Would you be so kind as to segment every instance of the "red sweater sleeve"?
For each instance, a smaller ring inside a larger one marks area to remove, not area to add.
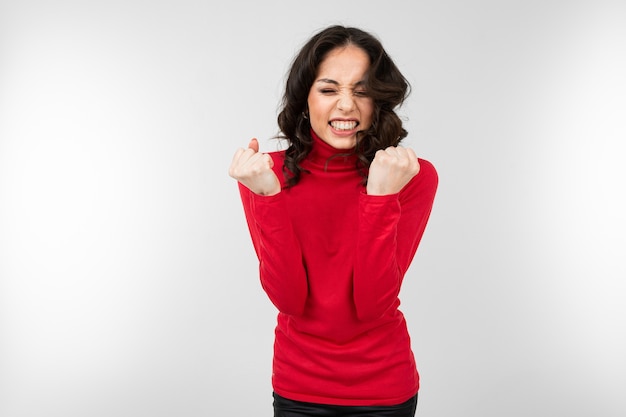
[[[359,231],[354,269],[353,286],[354,301],[358,318],[364,321],[377,319],[396,303],[404,276],[415,254],[430,215],[438,182],[438,178],[435,168],[428,161],[420,160],[420,171],[399,194],[376,196],[361,194],[359,204]]]
[[[261,285],[273,303],[281,313],[292,315],[299,315],[303,313],[308,291],[306,272],[303,263],[302,251],[288,216],[284,199],[282,192],[272,196],[261,196],[254,193],[240,183],[239,188],[248,226],[259,263]]]

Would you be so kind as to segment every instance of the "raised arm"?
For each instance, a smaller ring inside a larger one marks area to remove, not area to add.
[[[259,270],[262,287],[278,310],[288,315],[300,315],[304,310],[308,289],[306,273],[302,261],[302,253],[288,216],[279,180],[273,168],[274,162],[270,155],[258,152],[258,142],[253,138],[247,150],[239,149],[235,154],[228,174],[239,181],[239,188],[246,218],[255,251],[259,261]]]
[[[359,205],[359,232],[353,284],[354,300],[358,317],[362,320],[373,320],[378,318],[397,303],[403,278],[415,254],[430,215],[438,182],[437,174],[434,167],[427,161],[417,159],[412,151],[398,154],[382,164],[375,166],[377,155],[370,170],[370,183],[373,176],[375,187],[385,187],[389,194],[370,194],[370,188],[368,183],[368,193],[361,195]],[[392,160],[397,158],[408,158],[412,161]],[[410,174],[415,168],[414,161],[417,165],[417,174]],[[389,157],[389,153],[385,152],[384,158]]]

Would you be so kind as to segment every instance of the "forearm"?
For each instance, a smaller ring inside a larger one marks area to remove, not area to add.
[[[249,227],[253,242],[259,262],[260,280],[263,288],[274,305],[283,313],[293,315],[299,315],[303,312],[308,290],[306,274],[302,261],[302,254],[299,242],[296,238],[281,195],[269,196],[257,196],[240,184],[241,191]]]
[[[400,193],[394,195],[376,196],[360,195],[359,210],[359,231],[353,283],[354,300],[358,317],[362,320],[376,319],[384,314],[388,309],[396,304],[404,276],[416,252],[429,219],[438,182],[437,172],[429,162],[422,160],[422,170]]]
[[[397,300],[404,272],[400,269],[397,257],[398,233],[398,225],[400,218],[401,210],[397,195],[380,196],[374,197],[361,194],[359,212],[359,233],[357,243],[353,283],[354,300],[358,317],[362,320],[373,320],[383,315]]]

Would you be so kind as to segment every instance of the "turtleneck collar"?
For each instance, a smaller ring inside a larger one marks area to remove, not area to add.
[[[354,148],[350,149],[337,149],[325,142],[311,129],[311,135],[313,142],[312,149],[308,157],[311,163],[322,166],[327,170],[336,170],[355,169],[356,165],[357,157],[354,153]]]

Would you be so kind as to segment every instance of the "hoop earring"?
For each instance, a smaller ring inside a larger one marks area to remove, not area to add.
[[[309,118],[309,116],[307,112],[303,111],[302,113],[302,117],[306,120],[310,119]]]

